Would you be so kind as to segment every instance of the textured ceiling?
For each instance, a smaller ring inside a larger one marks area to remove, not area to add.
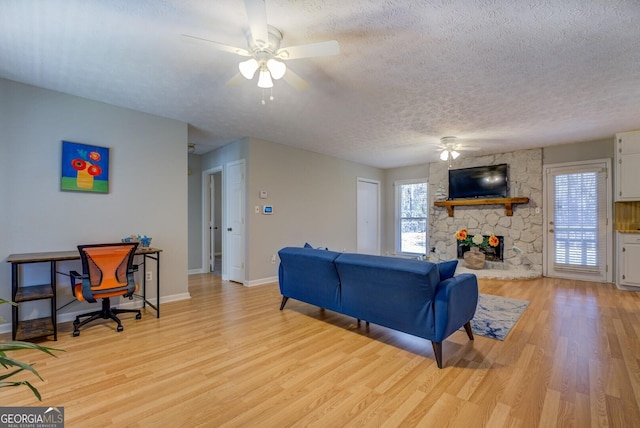
[[[437,161],[440,137],[456,135],[464,148],[479,154],[606,138],[618,132],[640,129],[640,2],[636,0],[385,0],[266,0],[267,21],[284,33],[282,47],[337,39],[342,50],[339,56],[291,60],[286,65],[311,85],[300,93],[281,80],[273,88],[274,100],[262,105],[262,90],[249,80],[231,88],[225,83],[236,74],[240,56],[181,41],[180,34],[184,33],[244,48],[247,19],[243,0],[0,0],[0,77],[190,123],[190,141],[197,144],[200,153],[241,137],[255,137],[384,168]]]

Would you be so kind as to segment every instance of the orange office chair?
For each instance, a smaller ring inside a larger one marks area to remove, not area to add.
[[[140,310],[110,308],[110,298],[120,296],[133,298],[133,294],[139,289],[134,279],[134,273],[139,268],[132,263],[139,242],[129,243],[99,244],[93,245],[79,245],[78,249],[81,257],[83,276],[76,271],[70,271],[72,291],[77,300],[95,303],[97,299],[102,299],[102,309],[77,316],[73,324],[74,328],[73,336],[80,336],[79,327],[99,318],[106,319],[110,318],[117,322],[117,332],[124,331],[120,319],[115,315],[128,312],[136,313],[136,319],[142,319]]]

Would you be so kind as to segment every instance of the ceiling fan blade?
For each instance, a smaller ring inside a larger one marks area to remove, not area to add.
[[[335,39],[330,41],[320,42],[311,44],[292,46],[279,49],[276,53],[276,57],[285,60],[290,59],[307,58],[312,57],[336,55],[340,53],[340,48],[339,44]]]
[[[267,24],[266,7],[264,0],[245,0],[245,6],[248,18],[249,27],[254,43],[261,49],[265,48],[269,46],[269,37]]]
[[[309,88],[309,84],[305,81],[298,75],[288,68],[286,72],[282,78],[285,81],[294,88],[299,91],[304,91]]]
[[[253,56],[245,49],[232,46],[220,43],[194,36],[183,34],[181,36],[181,40],[188,43],[192,43],[196,44],[209,46],[222,51],[239,55],[244,56]]]
[[[227,81],[226,86],[232,87],[236,87],[241,85],[246,79],[243,77],[241,73],[236,73],[232,78]]]

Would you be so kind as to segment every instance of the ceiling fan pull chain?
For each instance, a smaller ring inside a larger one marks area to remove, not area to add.
[[[267,104],[266,103],[264,95],[264,91],[266,90],[262,89],[262,97],[261,104],[263,105]]]
[[[270,101],[273,101],[274,99],[273,93],[273,89],[271,87],[270,90],[270,98],[269,96]]]

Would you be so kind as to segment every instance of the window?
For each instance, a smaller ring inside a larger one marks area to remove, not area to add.
[[[396,200],[396,252],[408,254],[426,254],[427,244],[428,185],[425,179],[420,180],[402,181],[395,182]]]
[[[555,238],[555,263],[558,268],[562,266],[581,267],[585,269],[598,268],[601,257],[599,257],[598,238],[599,209],[598,172],[583,172],[560,175],[554,176],[555,202],[554,212]]]

